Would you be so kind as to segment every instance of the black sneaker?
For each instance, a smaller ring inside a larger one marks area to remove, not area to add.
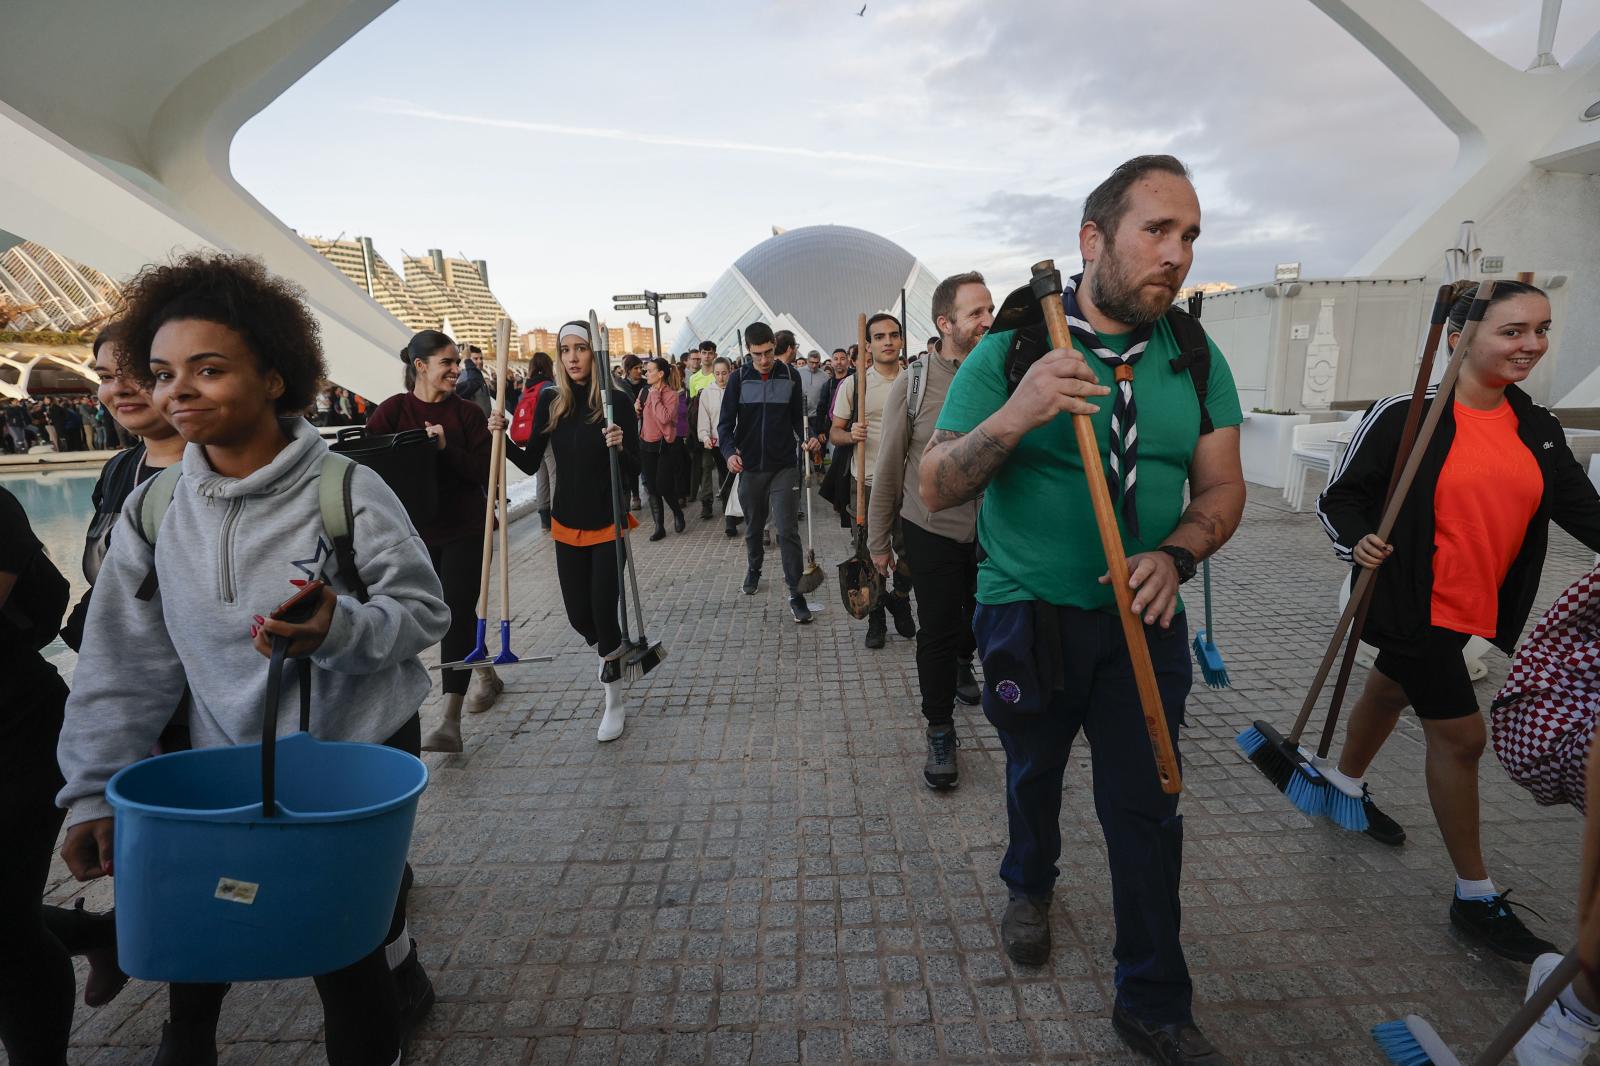
[[[1006,954],[1017,963],[1028,966],[1042,966],[1048,961],[1051,949],[1051,937],[1048,919],[1049,897],[1036,900],[1013,891],[1002,921],[1002,940]]]
[[[1363,796],[1363,805],[1368,821],[1368,827],[1365,831],[1366,835],[1386,845],[1395,847],[1403,845],[1406,839],[1406,832],[1396,821],[1378,809],[1369,796]]]
[[[755,595],[759,588],[760,578],[760,572],[756,570],[748,570],[742,586],[741,590],[746,596],[751,596]]]
[[[943,790],[958,787],[959,775],[956,753],[959,742],[953,725],[930,727],[927,731],[928,754],[923,771],[926,784],[932,789]]]
[[[418,958],[416,943],[414,939],[410,941],[410,951],[406,959],[392,971],[399,997],[400,1009],[400,1030],[402,1044],[408,1040],[434,1005],[436,997],[435,991]]]
[[[725,536],[729,538],[739,537],[738,518],[725,518]]]
[[[795,622],[806,625],[812,621],[812,613],[803,595],[797,594],[791,594],[789,601],[790,608]]]
[[[966,705],[971,706],[979,705],[981,698],[981,689],[976,680],[971,663],[965,661],[958,664],[957,682],[955,692],[957,700]]]
[[[885,648],[887,631],[883,608],[881,607],[869,614],[868,628],[865,640],[865,647],[873,650]]]
[[[1450,922],[1470,939],[1498,955],[1516,962],[1531,963],[1542,954],[1560,951],[1555,945],[1533,934],[1511,910],[1513,905],[1532,911],[1524,905],[1510,903],[1509,890],[1487,899],[1453,899],[1450,909]]]
[[[1129,1046],[1166,1066],[1228,1066],[1229,1060],[1219,1052],[1192,1022],[1162,1025],[1146,1024],[1118,1003],[1113,1006],[1112,1020],[1113,1028]]]
[[[885,595],[886,606],[889,614],[893,617],[897,633],[902,637],[908,639],[914,638],[916,634],[916,625],[909,596],[904,596],[890,593]]]

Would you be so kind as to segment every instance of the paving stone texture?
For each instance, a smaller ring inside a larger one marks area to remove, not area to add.
[[[1077,746],[1065,788],[1062,874],[1052,915],[1055,955],[1039,970],[1013,965],[1000,950],[998,922],[1006,899],[996,871],[1005,843],[1002,749],[978,709],[958,707],[962,787],[936,795],[921,784],[924,737],[916,700],[913,644],[896,636],[874,653],[839,606],[833,568],[849,549],[833,515],[816,515],[826,609],[806,628],[789,620],[774,552],[760,594],[741,596],[742,544],[692,516],[688,533],[638,547],[650,632],[668,642],[670,661],[630,690],[632,711],[621,741],[595,743],[600,697],[592,657],[564,622],[548,538],[529,520],[513,527],[516,649],[557,654],[554,663],[505,671],[508,688],[497,707],[468,721],[465,754],[426,756],[432,775],[413,842],[412,928],[441,998],[405,1058],[419,1064],[1137,1063],[1110,1028],[1113,929],[1103,842],[1092,810],[1086,746]],[[1288,512],[1277,493],[1253,486],[1243,528],[1215,562],[1216,634],[1234,687],[1219,692],[1195,685],[1180,746],[1186,763],[1184,926],[1200,1024],[1237,1063],[1258,1066],[1381,1063],[1368,1027],[1412,1011],[1426,1015],[1464,1055],[1476,1052],[1520,1000],[1526,971],[1465,944],[1446,922],[1453,877],[1426,803],[1420,728],[1407,716],[1370,776],[1376,797],[1411,833],[1399,850],[1301,816],[1237,753],[1233,738],[1254,718],[1290,723],[1336,619],[1341,572],[1315,516]],[[1492,875],[1545,917],[1529,924],[1561,943],[1572,931],[1580,821],[1570,809],[1540,809],[1489,756],[1482,763],[1484,841]],[[309,981],[235,987],[223,1014],[224,1064],[322,1063],[320,1008]],[[73,1063],[148,1063],[167,1009],[164,989],[136,981],[108,1008],[78,1010]],[[1591,565],[1591,554],[1555,530],[1538,610]],[[50,898],[110,905],[108,885],[74,886],[57,863]],[[1486,707],[1506,669],[1496,651],[1478,697]]]

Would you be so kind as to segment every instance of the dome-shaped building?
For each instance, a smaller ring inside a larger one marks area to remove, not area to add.
[[[931,299],[939,279],[911,254],[893,242],[865,230],[839,225],[816,225],[781,232],[748,250],[710,288],[705,299],[687,316],[673,343],[673,351],[684,351],[704,340],[713,340],[722,354],[740,352],[737,332],[754,321],[765,321],[775,329],[794,330],[802,353],[814,348],[824,353],[856,342],[859,315],[886,311],[899,316],[902,288],[905,292],[909,321],[907,353],[915,355],[937,331],[932,322]]]

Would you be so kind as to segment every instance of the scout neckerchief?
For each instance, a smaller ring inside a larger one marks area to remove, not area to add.
[[[1064,287],[1063,302],[1070,333],[1084,348],[1114,370],[1117,389],[1111,415],[1109,462],[1112,474],[1110,486],[1114,501],[1119,500],[1124,524],[1132,537],[1139,538],[1139,527],[1135,496],[1137,469],[1137,444],[1136,413],[1133,390],[1134,366],[1146,349],[1153,332],[1153,323],[1139,325],[1131,334],[1129,346],[1120,356],[1103,345],[1094,329],[1082,316],[1075,297],[1075,290],[1082,280],[1080,273],[1068,279]]]

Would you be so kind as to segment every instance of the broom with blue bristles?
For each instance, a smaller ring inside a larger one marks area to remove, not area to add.
[[[1208,686],[1215,689],[1228,688],[1230,683],[1223,658],[1214,640],[1214,630],[1212,616],[1211,568],[1209,558],[1202,562],[1204,598],[1205,627],[1196,634],[1193,645],[1196,661],[1200,666],[1203,679]]]
[[[1376,571],[1362,569],[1355,580],[1351,594],[1290,733],[1286,737],[1259,719],[1238,735],[1237,742],[1244,755],[1307,816],[1328,816],[1342,827],[1363,832],[1367,827],[1363,788],[1331,768],[1326,760],[1357,648]],[[1437,295],[1410,407],[1376,535],[1381,541],[1388,539],[1428,445],[1452,393],[1462,363],[1485,312],[1495,284],[1486,280],[1478,287],[1461,336],[1425,417],[1421,413],[1432,366],[1432,356],[1443,333],[1451,301],[1452,286],[1442,285]],[[1346,634],[1350,638],[1317,753],[1313,755],[1299,744]]]
[[[1495,1066],[1505,1061],[1520,1040],[1533,1028],[1545,1011],[1573,981],[1581,969],[1578,951],[1575,947],[1550,974],[1488,1045],[1472,1062],[1471,1066]],[[1429,1023],[1415,1014],[1403,1019],[1379,1024],[1372,1029],[1372,1034],[1389,1061],[1397,1066],[1462,1066],[1460,1062]]]

